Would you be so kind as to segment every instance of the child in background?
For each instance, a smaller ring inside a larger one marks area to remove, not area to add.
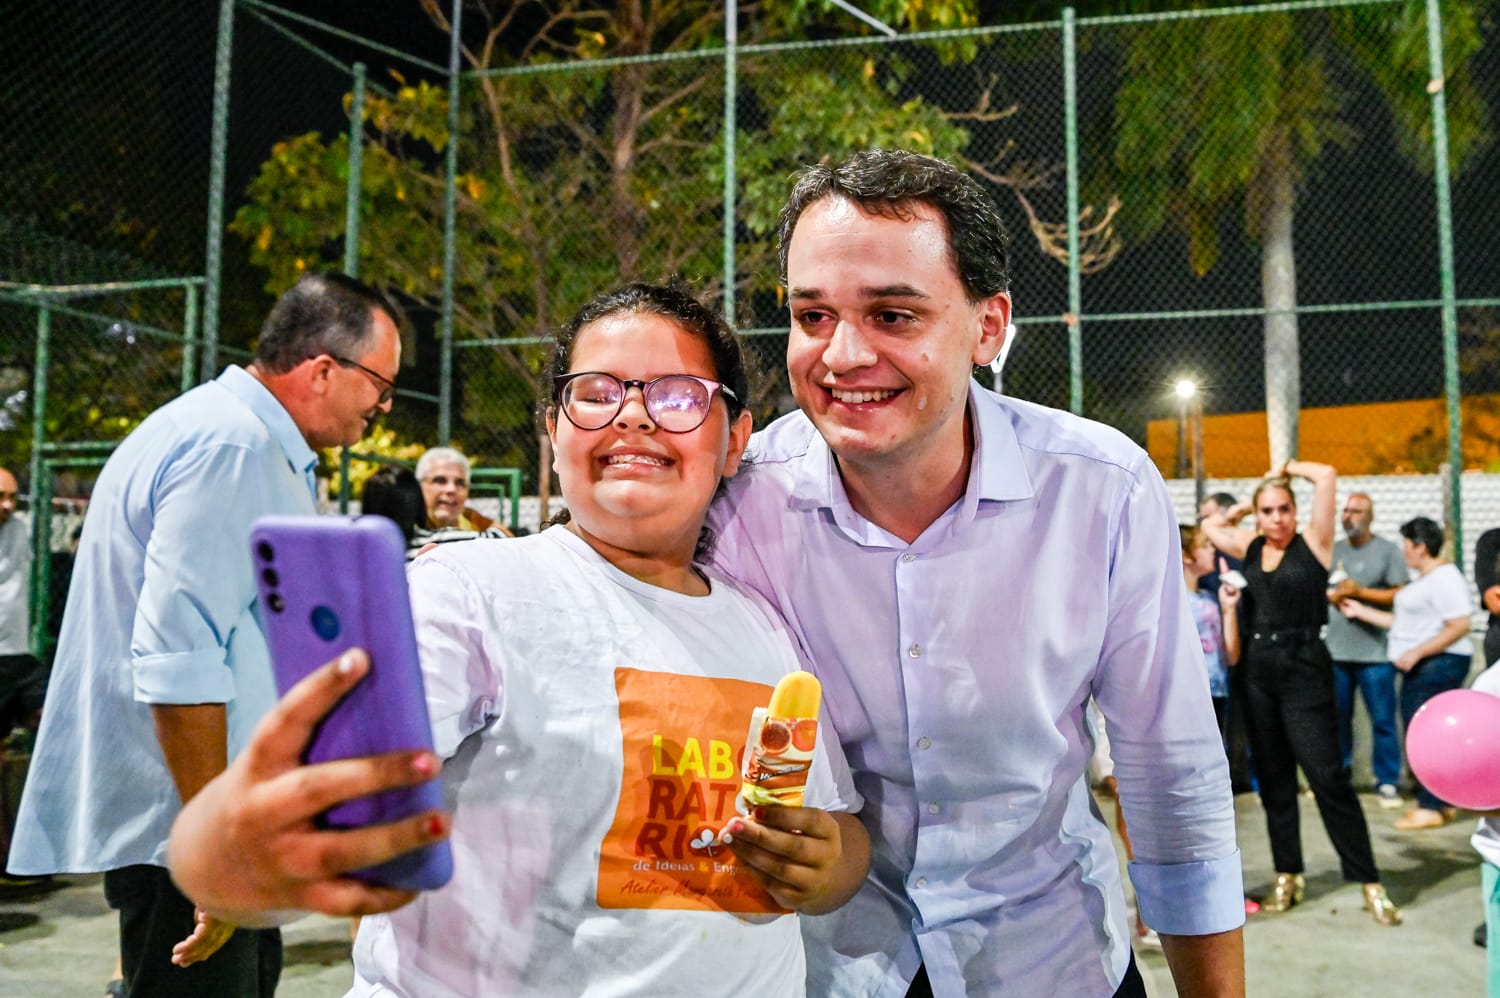
[[[1229,567],[1226,560],[1220,557],[1204,532],[1196,526],[1180,525],[1184,580],[1191,597],[1190,602],[1208,672],[1211,695],[1218,724],[1227,749],[1227,728],[1229,713],[1229,669],[1238,663],[1241,652],[1238,613],[1241,590],[1225,577]],[[1221,581],[1216,596],[1198,589],[1200,580],[1215,571],[1215,558]],[[1252,915],[1260,910],[1259,902],[1247,897],[1245,901],[1245,912]]]
[[[1227,725],[1229,696],[1228,669],[1239,661],[1240,643],[1238,620],[1239,588],[1222,581],[1216,597],[1200,590],[1197,586],[1203,577],[1215,572],[1216,551],[1204,532],[1195,526],[1181,525],[1180,530],[1184,579],[1191,597],[1191,606],[1204,654],[1215,712],[1222,736],[1227,736]],[[1227,562],[1219,570],[1227,571]]]

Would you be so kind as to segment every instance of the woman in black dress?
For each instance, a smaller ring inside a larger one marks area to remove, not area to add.
[[[1363,811],[1342,762],[1337,735],[1333,667],[1321,635],[1329,613],[1326,595],[1334,534],[1337,473],[1330,465],[1293,460],[1256,490],[1250,508],[1238,507],[1206,518],[1202,527],[1219,550],[1243,559],[1246,582],[1240,613],[1245,697],[1251,750],[1277,875],[1262,909],[1281,912],[1304,899],[1304,868],[1299,825],[1297,769],[1300,765],[1313,792],[1328,836],[1339,856],[1345,880],[1362,884],[1365,907],[1381,925],[1400,925],[1401,915],[1380,883]],[[1305,533],[1297,531],[1297,506],[1290,479],[1303,477],[1314,484],[1312,511]],[[1254,511],[1257,532],[1242,530],[1235,525],[1247,511]]]

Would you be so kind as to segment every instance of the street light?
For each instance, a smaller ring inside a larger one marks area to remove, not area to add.
[[[1189,378],[1182,378],[1175,383],[1173,391],[1179,402],[1177,461],[1177,478],[1187,477],[1189,459],[1188,437],[1191,437],[1191,470],[1195,485],[1195,509],[1201,507],[1205,492],[1205,473],[1203,453],[1203,420],[1202,395],[1196,382]]]

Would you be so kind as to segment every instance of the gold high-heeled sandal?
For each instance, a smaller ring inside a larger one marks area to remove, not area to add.
[[[1301,874],[1278,873],[1271,892],[1261,902],[1261,910],[1269,912],[1283,912],[1303,900],[1305,893],[1305,877]]]
[[[1370,912],[1377,923],[1386,926],[1396,926],[1402,924],[1403,918],[1401,911],[1390,899],[1385,889],[1379,884],[1367,884],[1363,886],[1364,908]]]

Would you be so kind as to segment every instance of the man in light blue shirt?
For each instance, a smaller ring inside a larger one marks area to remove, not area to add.
[[[806,920],[810,993],[840,995],[1140,995],[1116,856],[1083,777],[1093,744],[1084,709],[1092,695],[1108,720],[1116,777],[1136,849],[1131,871],[1143,919],[1159,931],[1180,995],[1243,995],[1242,882],[1227,769],[1181,575],[1177,524],[1160,475],[1140,448],[1109,427],[988,392],[970,376],[998,356],[1010,322],[1006,236],[992,200],[972,180],[941,161],[908,153],[874,151],[803,173],[780,220],[781,261],[791,312],[787,370],[802,412],[780,419],[752,440],[753,464],[730,482],[728,501],[715,508],[716,562],[769,598],[787,619],[823,681],[825,709],[846,750],[872,840],[871,874],[856,899],[832,915]]]
[[[99,476],[80,543],[41,729],[19,815],[9,868],[15,873],[104,872],[106,897],[121,914],[121,950],[128,993],[137,998],[161,995],[270,996],[280,973],[280,944],[276,934],[243,931],[196,912],[165,872],[167,835],[181,804],[227,765],[276,696],[260,626],[248,540],[252,521],[265,514],[314,514],[316,449],[356,443],[376,416],[389,410],[401,354],[396,310],[382,295],[343,274],[305,276],[277,302],[262,331],[253,363],[235,367],[155,411],[118,446]]]

